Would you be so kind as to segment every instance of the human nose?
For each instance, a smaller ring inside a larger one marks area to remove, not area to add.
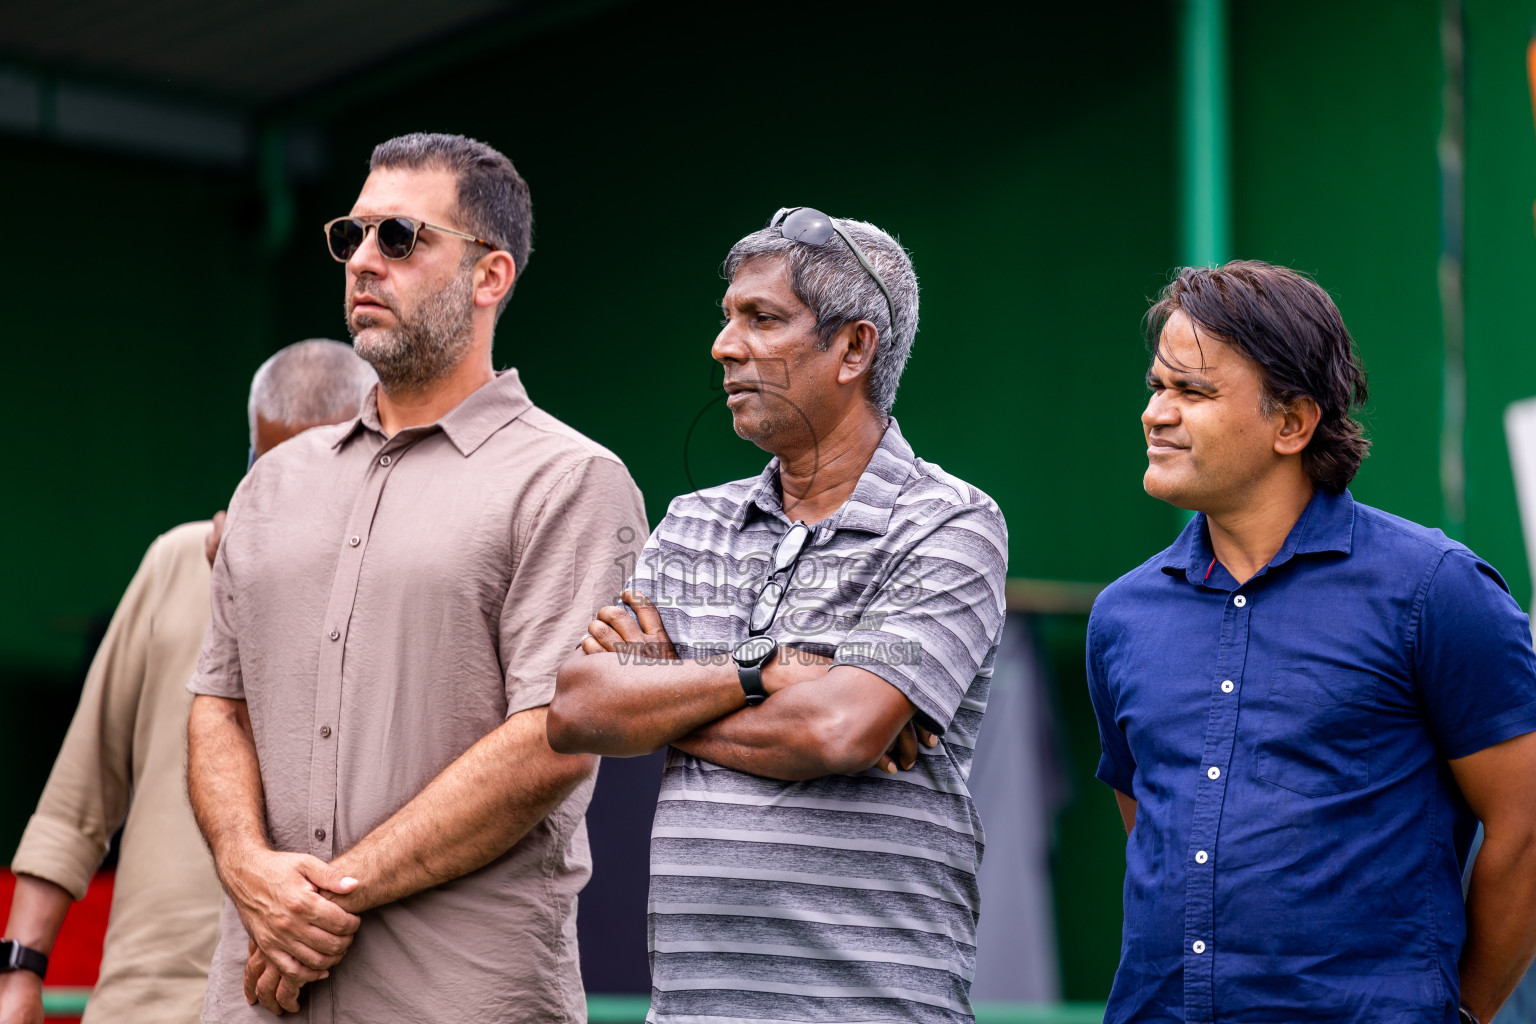
[[[364,230],[364,238],[356,250],[347,261],[348,271],[353,275],[369,274],[382,277],[386,269],[384,260],[377,244],[377,229],[372,225],[367,225]]]
[[[723,365],[734,362],[740,363],[749,361],[752,357],[752,352],[744,337],[744,328],[738,328],[736,320],[728,320],[717,335],[711,347],[711,356]]]
[[[1179,417],[1178,409],[1165,390],[1156,390],[1149,396],[1147,404],[1141,416],[1141,420],[1146,431],[1161,426],[1171,426],[1177,424]]]

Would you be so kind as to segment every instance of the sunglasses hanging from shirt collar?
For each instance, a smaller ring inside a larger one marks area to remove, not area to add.
[[[363,244],[370,227],[375,230],[378,249],[383,258],[397,261],[406,259],[413,253],[421,230],[428,229],[474,242],[494,251],[498,248],[494,243],[461,231],[400,216],[387,217],[343,217],[327,222],[324,227],[330,252],[334,259],[346,263]]]
[[[776,230],[786,239],[816,246],[824,245],[835,233],[846,243],[859,263],[877,285],[887,302],[892,335],[896,328],[896,318],[892,296],[882,278],[853,239],[825,213],[808,207],[779,208],[768,224],[768,230]]]
[[[786,533],[776,546],[772,559],[773,565],[768,578],[754,602],[749,622],[750,636],[764,635],[775,620],[785,596],[795,568],[811,535],[811,528],[802,521],[797,521]]]

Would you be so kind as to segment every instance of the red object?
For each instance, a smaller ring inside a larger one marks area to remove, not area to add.
[[[1532,97],[1533,115],[1536,115],[1536,26],[1533,26],[1532,37],[1527,47],[1526,56],[1528,83]]]
[[[1526,55],[1526,61],[1529,87],[1531,92],[1533,115],[1536,115],[1536,26],[1533,26],[1531,39],[1527,46]],[[1536,204],[1533,204],[1533,217],[1536,217]]]
[[[45,984],[49,986],[72,987],[92,987],[98,978],[104,938],[109,916],[114,882],[113,871],[99,872],[92,880],[85,897],[71,905],[51,954]],[[0,922],[7,921],[16,882],[15,875],[7,869],[0,871]],[[48,1018],[63,1024],[65,1018]]]

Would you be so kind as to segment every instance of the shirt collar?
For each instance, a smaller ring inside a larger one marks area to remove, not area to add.
[[[1287,536],[1285,543],[1266,567],[1271,569],[1287,562],[1295,555],[1329,553],[1349,554],[1351,550],[1356,503],[1348,490],[1335,494],[1319,489]],[[1187,524],[1177,540],[1167,550],[1162,568],[1165,573],[1181,572],[1194,582],[1203,581],[1215,557],[1210,543],[1205,514],[1199,512]]]
[[[439,428],[463,456],[468,457],[492,435],[533,406],[520,380],[516,368],[499,372],[495,378],[472,393],[433,424],[401,430],[396,436],[426,433]],[[339,447],[363,428],[382,434],[377,405],[377,384],[366,394],[358,415],[336,441],[332,448]]]
[[[915,454],[892,416],[877,447],[850,496],[828,522],[830,529],[851,529],[882,536],[887,532],[896,501],[901,489],[915,468]],[[754,509],[773,518],[787,519],[782,506],[779,475],[780,461],[776,456],[753,483],[735,518],[736,528],[743,528],[750,521]]]

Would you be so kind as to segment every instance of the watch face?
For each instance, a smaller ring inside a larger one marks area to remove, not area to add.
[[[776,648],[776,641],[766,636],[751,637],[736,647],[733,654],[736,663],[750,666],[767,657]]]

